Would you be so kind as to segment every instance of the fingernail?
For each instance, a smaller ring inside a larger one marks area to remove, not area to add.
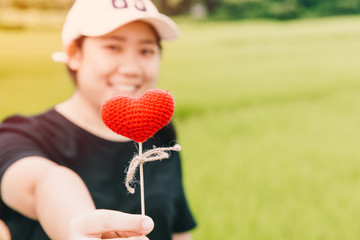
[[[153,221],[150,219],[145,219],[142,223],[142,228],[147,231],[149,231],[153,229],[154,225]]]

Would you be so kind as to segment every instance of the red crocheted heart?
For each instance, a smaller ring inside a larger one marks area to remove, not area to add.
[[[153,89],[145,92],[140,98],[126,97],[115,97],[105,102],[105,103],[102,107],[102,118],[106,126],[116,133],[131,139],[137,142],[144,142],[168,123],[173,115],[175,106],[173,98],[168,91],[157,89]]]

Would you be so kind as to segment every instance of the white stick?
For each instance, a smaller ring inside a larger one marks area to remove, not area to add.
[[[140,167],[139,165],[140,171],[140,180],[141,196],[141,214],[144,215],[145,215],[145,204],[144,187],[144,178],[143,167],[143,163],[140,163]],[[141,159],[142,155],[142,143],[139,143],[139,156]]]

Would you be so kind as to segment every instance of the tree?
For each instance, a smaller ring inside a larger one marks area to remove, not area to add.
[[[158,0],[160,9],[166,14],[169,15],[179,15],[188,13],[191,6],[192,0],[176,0],[178,1],[170,0]]]
[[[204,0],[204,4],[208,12],[209,13],[211,14],[215,12],[215,11],[221,4],[221,0]]]

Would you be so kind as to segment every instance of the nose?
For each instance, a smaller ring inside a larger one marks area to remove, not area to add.
[[[119,61],[118,72],[119,73],[124,76],[131,78],[139,77],[141,73],[141,68],[138,61],[134,55],[135,54],[127,54],[127,55],[123,57],[121,61]]]

